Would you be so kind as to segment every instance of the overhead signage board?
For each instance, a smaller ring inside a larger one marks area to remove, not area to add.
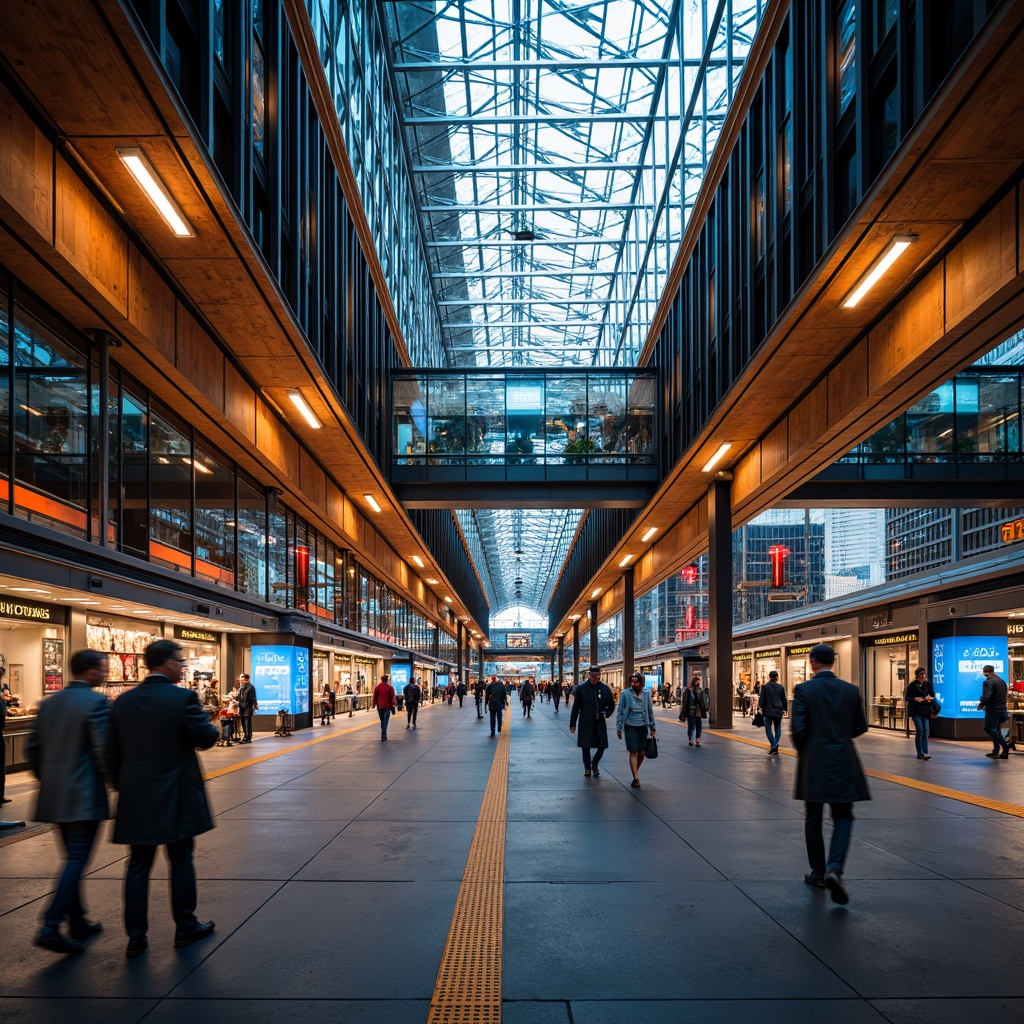
[[[509,632],[506,636],[506,648],[527,649],[533,647],[531,633],[517,633]]]

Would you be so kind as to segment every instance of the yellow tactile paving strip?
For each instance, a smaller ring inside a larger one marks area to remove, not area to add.
[[[505,714],[505,727],[499,738],[444,949],[427,1018],[427,1024],[501,1024],[502,965],[503,891],[510,732],[512,714]]]
[[[1001,801],[911,778],[865,768],[863,773],[869,777],[979,807],[1013,816],[1024,818],[1024,806]],[[767,743],[726,731],[703,729],[708,733],[717,737],[767,750]],[[792,749],[779,747],[780,754],[795,757],[797,752]],[[685,723],[674,722],[670,719],[659,717],[659,721],[685,728]]]

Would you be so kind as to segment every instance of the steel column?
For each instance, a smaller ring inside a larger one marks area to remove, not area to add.
[[[720,728],[732,728],[732,573],[731,474],[719,473],[708,490],[709,582],[710,695],[711,705],[711,725]]]
[[[598,603],[595,601],[590,603],[590,610],[589,614],[590,622],[590,654],[589,667],[593,667],[599,664],[598,636],[597,629]]]
[[[633,567],[627,567],[623,574],[624,593],[623,598],[622,627],[623,688],[625,687],[634,669],[635,627],[634,584],[634,572]]]
[[[573,685],[574,689],[579,683],[580,679],[579,667],[580,663],[579,623],[578,618],[573,624],[573,652],[574,656],[573,671]]]

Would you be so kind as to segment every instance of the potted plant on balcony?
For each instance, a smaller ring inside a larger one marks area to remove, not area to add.
[[[579,436],[568,441],[565,446],[563,452],[566,457],[566,462],[572,464],[586,464],[588,456],[596,453],[600,450],[597,442],[586,436]]]

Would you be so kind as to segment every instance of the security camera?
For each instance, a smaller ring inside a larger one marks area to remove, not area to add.
[[[949,614],[951,615],[955,615],[957,611],[956,607],[952,606],[950,606],[948,610]]]

